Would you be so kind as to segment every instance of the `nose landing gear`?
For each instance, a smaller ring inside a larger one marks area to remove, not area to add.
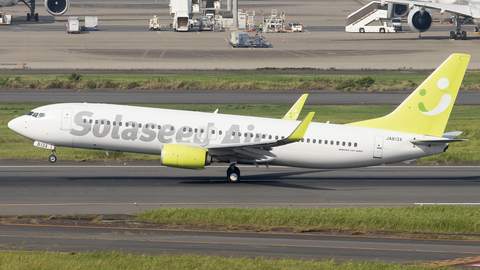
[[[49,155],[49,162],[54,163],[55,163],[57,159],[56,154],[56,150],[52,150],[52,153],[50,157]]]

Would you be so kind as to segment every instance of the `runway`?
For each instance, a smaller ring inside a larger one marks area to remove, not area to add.
[[[215,207],[228,206],[251,207],[289,207],[302,208],[325,207],[405,206],[417,203],[479,203],[480,185],[480,168],[476,166],[386,166],[338,170],[318,170],[283,167],[269,167],[241,166],[242,182],[238,184],[226,183],[226,167],[218,163],[200,171],[162,167],[154,162],[126,162],[125,166],[121,164],[85,164],[61,163],[61,155],[59,161],[54,165],[43,163],[34,164],[0,161],[0,215],[37,214],[116,214],[134,213],[160,207]]]
[[[377,260],[394,263],[420,263],[444,265],[450,265],[476,261],[480,261],[480,248],[477,241],[451,241],[423,240],[349,236],[335,236],[308,234],[237,233],[227,232],[187,231],[148,229],[105,228],[97,227],[89,228],[74,226],[0,225],[0,250],[19,250],[30,251],[48,247],[49,251],[70,252],[114,250],[119,251],[146,254],[186,254],[190,253],[206,255],[259,257],[280,259],[286,257],[297,259],[313,259],[317,260],[334,258],[338,261],[373,261]]]
[[[202,171],[185,170],[156,166],[155,162],[128,162],[124,164],[84,164],[62,163],[52,164],[11,161],[0,161],[0,215],[39,214],[120,214],[140,212],[144,210],[162,207],[290,207],[299,208],[332,207],[404,206],[420,203],[479,203],[480,185],[480,168],[476,166],[386,166],[341,170],[316,170],[281,167],[261,168],[242,166],[243,182],[231,185],[225,181],[225,166],[213,165]],[[120,228],[116,225],[88,228],[81,226],[65,226],[9,225],[3,220],[0,226],[0,250],[45,250],[67,252],[113,250],[128,252],[154,254],[181,254],[190,253],[226,256],[264,256],[268,258],[291,258],[383,261],[398,263],[426,263],[457,264],[463,262],[480,261],[480,245],[474,241],[450,241],[405,239],[353,236],[334,236],[330,235],[214,232],[180,230]]]

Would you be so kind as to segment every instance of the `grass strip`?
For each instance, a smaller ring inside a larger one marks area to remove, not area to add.
[[[100,269],[105,270],[130,269],[134,270],[141,269],[145,270],[152,269],[167,269],[171,270],[180,269],[230,270],[257,269],[295,269],[354,270],[364,270],[389,269],[393,270],[408,269],[433,269],[429,266],[411,265],[413,266],[378,262],[336,262],[332,260],[315,261],[311,260],[299,260],[287,259],[271,260],[263,258],[258,258],[232,257],[226,258],[215,256],[187,255],[140,255],[128,253],[116,252],[72,253],[66,254],[43,252],[35,252],[31,253],[23,252],[0,252],[0,269],[19,270],[29,269],[44,270],[48,270],[67,269],[71,270],[80,269]]]
[[[480,119],[480,106],[454,106],[451,116],[445,131],[461,131],[465,132],[458,138],[467,139],[471,141],[451,144],[445,153],[419,159],[417,162],[430,163],[475,163],[480,162]],[[46,104],[40,103],[0,103],[0,152],[0,159],[46,159],[50,153],[44,149],[33,147],[33,142],[11,131],[7,126],[8,121],[18,116],[23,115],[32,109]],[[353,106],[305,106],[299,119],[303,119],[308,112],[315,111],[314,122],[329,122],[337,124],[343,124],[383,116],[394,110],[396,106],[388,105],[355,105]],[[162,104],[158,105],[140,105],[149,107],[208,112],[212,112],[219,107],[219,113],[280,118],[288,111],[291,105],[249,104]],[[149,160],[158,160],[160,156],[130,153],[112,152],[107,157],[103,151],[95,150],[74,149],[60,147],[57,151],[59,159],[77,161],[100,161]]]
[[[413,206],[407,207],[335,208],[296,209],[290,208],[239,208],[227,207],[211,209],[205,208],[168,208],[148,210],[140,213],[138,220],[142,222],[159,223],[170,223],[190,225],[210,225],[236,227],[234,226],[286,227],[304,231],[309,230],[325,231],[338,230],[365,231],[384,231],[465,234],[480,234],[480,207],[466,206]]]

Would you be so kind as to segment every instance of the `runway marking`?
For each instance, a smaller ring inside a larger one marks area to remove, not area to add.
[[[160,206],[183,205],[259,205],[257,206],[266,205],[283,206],[288,207],[308,205],[311,206],[320,205],[318,206],[329,205],[353,205],[373,205],[377,206],[380,205],[384,205],[399,206],[397,205],[413,206],[415,203],[204,203],[200,202],[196,203],[163,203],[160,202],[156,203],[137,203],[137,206],[148,206],[153,205]],[[98,205],[115,206],[135,206],[135,203],[65,203],[63,204],[0,204],[0,207],[25,206],[94,206]]]
[[[63,168],[102,168],[106,167],[109,168],[113,167],[118,168],[169,168],[169,167],[158,165],[150,165],[152,166],[144,165],[131,165],[133,166],[117,164],[119,165],[83,165],[80,164],[76,165],[21,165],[5,166],[1,165],[0,168]],[[456,168],[460,169],[465,168],[475,168],[480,169],[480,166],[409,166],[373,166],[371,167],[354,168],[344,169],[336,169],[306,168],[303,169],[307,170],[334,170],[338,171],[343,170],[368,169],[372,169],[405,168],[420,168],[424,169],[439,168]],[[229,167],[226,165],[211,165],[206,168],[224,168]],[[278,169],[278,168],[285,169],[297,169],[299,168],[284,166],[273,166],[273,168]],[[248,165],[246,166],[241,166],[244,168],[257,168],[253,165]]]
[[[214,242],[198,241],[190,241],[186,240],[182,241],[178,240],[162,240],[140,239],[120,239],[100,238],[96,237],[92,238],[88,237],[71,237],[49,236],[32,236],[10,235],[0,235],[0,237],[28,238],[45,239],[62,239],[85,240],[92,240],[115,241],[127,241],[146,242],[169,243],[201,244],[233,245],[244,246],[260,246],[283,247],[308,248],[342,249],[359,250],[384,251],[409,252],[436,253],[464,254],[480,254],[480,252],[465,252],[453,251],[431,250],[403,249],[372,248],[354,247],[320,246],[322,245],[300,245],[278,244],[245,243]]]
[[[90,226],[74,225],[63,225],[41,224],[26,224],[4,223],[0,223],[0,226],[15,226],[38,227],[72,228],[93,229],[101,229],[124,230],[131,230],[140,231],[144,230],[151,231],[162,231],[187,232],[206,233],[229,234],[245,234],[268,235],[278,235],[301,236],[307,236],[330,237],[334,238],[338,237],[347,238],[355,238],[378,239],[401,240],[423,240],[443,242],[455,241],[468,242],[480,242],[479,240],[466,240],[444,239],[416,239],[412,238],[392,237],[373,236],[363,235],[335,235],[321,234],[323,235],[308,233],[296,233],[274,232],[261,232],[239,231],[213,231],[205,230],[183,229],[172,229],[168,228],[164,229],[160,228],[149,228],[115,227]]]
[[[437,262],[428,263],[424,263],[420,265],[422,265],[434,267],[438,267],[447,266],[464,264],[477,262],[480,261],[480,256],[476,256],[478,257],[474,257],[458,258],[453,260],[435,261]]]

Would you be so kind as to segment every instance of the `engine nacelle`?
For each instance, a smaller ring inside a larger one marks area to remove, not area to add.
[[[161,156],[161,164],[165,166],[172,167],[192,169],[204,169],[205,165],[209,165],[211,162],[211,157],[205,149],[185,145],[173,144],[167,144],[162,147]]]
[[[407,14],[409,10],[408,5],[397,4],[389,3],[388,6],[388,10],[389,18],[396,17],[403,17]]]
[[[53,15],[56,16],[64,14],[67,10],[69,6],[70,2],[70,0],[45,0],[45,7],[48,12]]]
[[[0,0],[0,7],[3,7],[14,6],[18,4],[19,0]]]
[[[430,29],[430,28],[432,24],[433,20],[432,12],[428,9],[426,9],[422,10],[422,9],[418,7],[414,7],[409,13],[408,20],[408,24],[411,29],[417,32],[424,32]]]

